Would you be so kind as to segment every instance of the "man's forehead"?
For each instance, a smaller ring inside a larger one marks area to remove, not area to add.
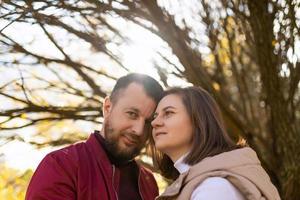
[[[145,103],[136,103],[136,104],[133,102],[128,103],[130,104],[124,104],[123,107],[125,109],[129,109],[138,113],[146,113],[144,112],[149,113],[150,111],[151,115],[155,110],[156,106],[155,102],[150,100],[150,101],[147,102],[149,103],[143,102]]]
[[[124,98],[133,100],[137,100],[141,99],[144,100],[148,99],[153,101],[155,102],[154,98],[150,96],[147,93],[145,89],[141,84],[132,82],[134,83],[129,84],[126,88],[123,89],[118,92],[119,99],[124,99]]]

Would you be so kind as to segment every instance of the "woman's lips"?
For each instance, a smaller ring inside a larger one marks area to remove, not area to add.
[[[155,135],[155,137],[159,137],[157,136],[168,134],[165,132],[156,132]]]

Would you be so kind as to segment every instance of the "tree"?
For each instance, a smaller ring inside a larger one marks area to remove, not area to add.
[[[222,0],[167,1],[144,0],[134,1],[126,0],[120,1],[66,0],[64,1],[4,1],[1,6],[1,19],[9,23],[21,23],[38,27],[48,39],[59,53],[55,56],[45,53],[34,52],[24,41],[18,41],[5,33],[5,28],[1,32],[1,54],[5,55],[2,65],[17,69],[20,75],[15,79],[0,86],[0,95],[17,103],[14,107],[3,109],[0,116],[4,117],[1,123],[1,129],[14,129],[34,125],[45,120],[57,121],[66,119],[77,120],[85,120],[98,123],[101,116],[101,101],[108,91],[99,85],[98,78],[113,82],[117,78],[94,63],[89,63],[76,57],[74,52],[69,51],[66,44],[79,44],[89,47],[92,54],[108,57],[111,61],[105,69],[117,66],[126,72],[128,68],[122,62],[122,52],[118,52],[118,45],[129,40],[119,24],[135,25],[143,28],[159,38],[165,48],[156,52],[160,56],[154,63],[163,83],[168,87],[168,78],[173,76],[206,89],[214,96],[221,108],[229,131],[234,138],[243,137],[255,149],[279,191],[283,199],[296,199],[300,194],[297,189],[300,185],[300,151],[297,147],[300,143],[300,122],[299,101],[300,60],[299,49],[300,36],[299,1],[279,1],[257,0],[226,1]],[[38,92],[46,90],[62,94],[61,101],[72,98],[77,100],[70,104],[66,101],[62,106]],[[53,77],[43,77],[30,72],[36,68],[44,68],[52,73]],[[71,75],[75,80],[85,84],[83,89],[67,78]],[[39,87],[29,87],[28,83],[31,79],[40,83]],[[21,117],[24,122],[16,126],[12,121]],[[68,35],[68,39],[62,40],[58,37],[61,32]]]

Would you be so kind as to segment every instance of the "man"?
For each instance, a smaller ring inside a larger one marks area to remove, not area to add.
[[[87,141],[69,146],[60,150],[55,151],[47,155],[39,165],[30,182],[26,195],[26,200],[36,200],[40,199],[47,200],[122,200],[153,200],[158,194],[158,189],[153,175],[147,170],[135,162],[134,159],[140,152],[149,137],[150,125],[149,121],[162,95],[163,89],[154,79],[146,75],[138,74],[131,74],[122,77],[118,80],[110,96],[105,99],[103,105],[103,114],[104,118],[102,130],[92,133]]]

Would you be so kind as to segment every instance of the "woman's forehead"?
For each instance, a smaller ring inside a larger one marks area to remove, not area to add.
[[[162,98],[160,102],[158,103],[157,110],[160,109],[164,109],[166,107],[171,106],[176,108],[178,107],[182,107],[184,106],[182,102],[182,100],[180,96],[176,94],[170,94]]]

